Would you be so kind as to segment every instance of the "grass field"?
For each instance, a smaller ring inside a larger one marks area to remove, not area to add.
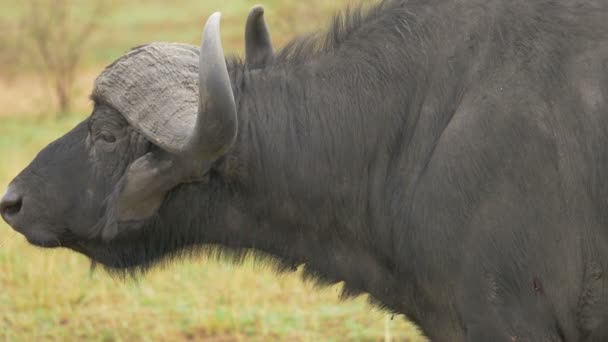
[[[155,270],[138,281],[122,281],[111,278],[101,270],[91,274],[85,257],[61,249],[43,250],[31,246],[2,222],[0,226],[0,341],[37,341],[46,340],[69,341],[176,341],[180,340],[215,341],[422,341],[415,328],[399,316],[392,317],[367,304],[365,296],[342,302],[338,298],[340,285],[319,289],[301,280],[298,273],[277,275],[267,268],[250,260],[239,266],[203,257]],[[74,113],[59,121],[49,115],[51,103],[48,89],[35,70],[20,64],[0,66],[0,179],[0,193],[4,191],[8,182],[29,162],[39,149],[61,135],[87,115],[90,105],[87,98],[94,77],[101,68],[132,46],[151,41],[173,41],[197,43],[204,20],[214,9],[224,12],[222,34],[227,51],[241,53],[243,25],[252,1],[159,1],[127,0],[115,3],[117,7],[103,19],[101,28],[86,47],[87,51],[74,95],[75,99]],[[347,1],[290,1],[269,0],[260,2],[267,8],[267,18],[276,46],[280,46],[296,33],[309,30],[327,22],[332,12]],[[22,0],[0,0],[0,29],[13,34],[24,8]],[[82,0],[73,0],[76,10],[87,3]]]

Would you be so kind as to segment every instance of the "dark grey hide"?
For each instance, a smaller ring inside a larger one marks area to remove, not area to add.
[[[378,304],[411,318],[434,341],[608,341],[608,0],[413,0],[380,2],[365,12],[355,10],[337,17],[327,33],[300,37],[275,53],[259,6],[252,10],[246,24],[246,61],[224,57],[219,39],[219,14],[208,19],[201,48],[160,42],[136,48],[101,72],[93,90],[94,110],[88,119],[40,152],[33,162],[12,181],[0,207],[5,220],[35,245],[68,247],[113,270],[133,272],[213,246],[240,256],[249,249],[270,257],[286,270],[304,264],[308,275],[326,284],[345,280],[345,296],[368,292]]]

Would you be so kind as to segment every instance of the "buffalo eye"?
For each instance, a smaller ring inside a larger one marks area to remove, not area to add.
[[[102,141],[106,143],[111,144],[115,142],[117,140],[115,135],[109,132],[105,131],[104,132],[100,132],[95,135],[95,140],[98,141]]]
[[[100,139],[107,143],[113,143],[116,141],[116,137],[113,134],[109,133],[101,133],[100,135]]]

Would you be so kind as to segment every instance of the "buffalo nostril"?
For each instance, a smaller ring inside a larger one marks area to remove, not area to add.
[[[0,201],[0,213],[5,220],[9,217],[14,215],[20,212],[22,205],[23,201],[22,200],[22,196],[12,187],[10,187]]]

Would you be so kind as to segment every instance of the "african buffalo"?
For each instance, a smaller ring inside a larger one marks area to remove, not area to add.
[[[113,270],[142,271],[159,261],[216,246],[236,254],[252,250],[271,257],[288,271],[304,263],[307,274],[327,283],[345,281],[345,295],[369,293],[379,305],[408,316],[434,341],[608,341],[608,0],[385,0],[366,10],[358,9],[336,16],[328,32],[300,37],[275,52],[260,7],[253,7],[246,24],[246,58],[225,57],[220,40],[220,14],[212,14],[206,23],[201,48],[175,43],[152,43],[134,49],[107,67],[94,82],[92,115],[45,149],[11,182],[0,206],[3,219],[37,246],[70,248]]]

